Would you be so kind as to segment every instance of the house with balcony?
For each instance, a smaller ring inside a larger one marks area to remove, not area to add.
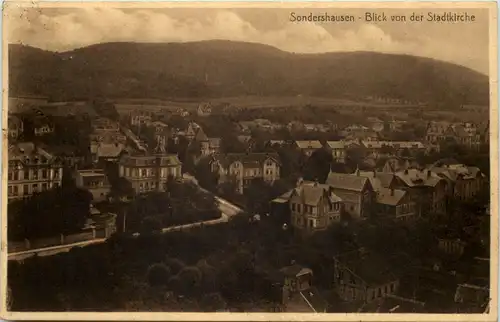
[[[443,178],[447,181],[449,190],[448,191],[450,197],[460,201],[468,201],[473,199],[488,188],[488,177],[477,167],[473,167],[458,163],[445,163],[438,161],[428,168],[429,170]]]
[[[337,173],[330,171],[326,180],[326,184],[332,188],[332,192],[341,199],[344,205],[344,209],[345,213],[350,215],[353,219],[365,219],[374,214],[374,207],[376,204],[376,193],[369,179],[361,175],[359,170],[354,174]]]
[[[347,152],[346,152],[348,147],[346,142],[344,141],[327,141],[325,147],[327,150],[331,152],[332,158],[333,161],[339,163],[345,163],[346,157]]]
[[[143,193],[151,191],[164,191],[167,181],[173,179],[178,179],[182,177],[181,168],[181,163],[176,154],[158,154],[152,155],[144,153],[140,154],[131,154],[127,153],[122,155],[119,161],[119,176],[124,178],[131,183],[132,188],[134,189],[136,193]]]
[[[298,186],[289,193],[288,199],[291,215],[291,225],[299,232],[305,234],[309,234],[326,229],[333,224],[340,222],[344,206],[341,199],[333,192],[333,188],[327,185],[316,182],[302,182]]]
[[[219,183],[231,180],[235,180],[237,184],[239,193],[243,193],[243,189],[251,183],[255,179],[260,179],[271,184],[280,178],[281,165],[278,153],[229,153],[223,154],[213,155],[211,160],[209,162],[211,171],[217,174]]]
[[[411,199],[415,202],[417,215],[422,216],[429,215],[430,213],[442,215],[446,213],[448,201],[448,193],[449,185],[445,179],[430,170],[420,169],[406,169],[406,170],[395,173],[397,181],[396,188],[406,190],[410,195]]]
[[[61,186],[63,171],[63,165],[60,159],[56,157],[41,147],[31,142],[22,142],[10,146],[8,150],[8,163],[7,188],[9,200],[24,198],[28,197],[37,192],[56,188]]]
[[[394,173],[386,173],[374,171],[359,171],[360,176],[368,178],[376,193],[376,217],[389,219],[395,221],[411,221],[416,218],[415,202],[411,198],[409,193],[402,189],[395,188],[398,184],[397,179]]]

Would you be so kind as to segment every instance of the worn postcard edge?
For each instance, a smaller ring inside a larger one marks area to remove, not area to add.
[[[6,310],[7,275],[7,189],[8,145],[7,141],[8,91],[8,47],[5,18],[3,22],[3,58],[2,143],[2,202],[0,263],[1,267],[0,290],[0,318],[7,320],[134,320],[159,321],[163,320],[180,321],[332,321],[489,321],[496,321],[498,310],[498,149],[498,68],[497,2],[467,2],[463,1],[453,2],[312,2],[144,2],[70,2],[28,1],[4,1],[3,6],[3,16],[8,15],[9,7],[68,8],[96,7],[133,8],[157,8],[161,7],[184,8],[332,8],[398,8],[402,9],[433,8],[489,8],[489,67],[490,89],[490,150],[491,230],[490,269],[491,275],[490,312],[486,314],[371,314],[349,313],[342,314],[326,313],[197,313],[175,312],[132,312],[112,313],[90,312],[81,313],[73,312],[14,312]]]

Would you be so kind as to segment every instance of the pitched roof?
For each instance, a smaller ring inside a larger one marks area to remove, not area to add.
[[[394,189],[380,188],[377,192],[377,203],[381,204],[394,206],[398,205],[405,196],[406,195],[406,191],[399,189]]]
[[[101,143],[99,144],[91,145],[91,153],[96,154],[97,157],[108,157],[113,158],[118,157],[125,147],[123,144],[113,143]]]
[[[326,143],[328,147],[330,147],[332,149],[342,149],[346,147],[346,142],[342,141],[327,141]]]
[[[435,186],[444,179],[437,174],[429,170],[408,169],[406,170],[397,172],[396,175],[399,178],[407,185],[410,187],[419,186],[426,186],[433,187]]]
[[[359,172],[360,176],[367,177],[375,190],[377,190],[381,188],[388,188],[394,179],[395,178],[394,174],[381,172],[371,171],[361,171]]]
[[[312,141],[295,141],[296,145],[301,149],[318,149],[322,148],[322,145],[320,141],[314,140],[310,140]]]
[[[359,249],[335,257],[336,261],[347,268],[353,273],[369,285],[377,286],[383,284],[395,281],[397,277],[392,271],[391,267],[388,261],[381,256],[371,251],[364,249]]]
[[[294,265],[287,266],[280,269],[280,272],[284,274],[285,276],[294,277],[299,275],[300,273],[305,274],[312,274],[312,270],[308,268],[302,266],[298,264],[292,264]]]
[[[13,145],[9,146],[8,152],[8,156],[9,160],[19,160],[23,161],[26,158],[35,158],[41,156],[46,157],[49,161],[55,157],[40,146],[36,145],[32,142],[20,142]]]
[[[326,180],[326,183],[334,188],[357,191],[362,191],[365,185],[369,180],[368,178],[360,175],[352,174],[335,173],[330,171]]]
[[[296,195],[303,199],[302,200],[303,204],[314,206],[317,206],[321,198],[326,194],[328,199],[333,203],[341,201],[341,198],[331,191],[330,190],[330,186],[311,182],[304,182],[298,187],[293,190],[291,196]]]

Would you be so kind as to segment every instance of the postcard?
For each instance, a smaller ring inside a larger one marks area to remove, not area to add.
[[[3,138],[2,179],[1,318],[8,320],[278,321],[497,321],[498,294],[498,118],[497,11],[495,2],[147,2],[6,2],[3,9]]]

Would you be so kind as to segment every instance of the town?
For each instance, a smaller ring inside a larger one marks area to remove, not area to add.
[[[285,102],[247,104],[249,100],[182,101],[93,99],[78,101],[56,102],[37,96],[9,97],[8,134],[8,287],[11,311],[98,311],[283,312],[488,313],[490,297],[490,168],[488,107],[462,105],[449,109],[391,98],[371,97],[362,102],[316,103],[297,96]]]

